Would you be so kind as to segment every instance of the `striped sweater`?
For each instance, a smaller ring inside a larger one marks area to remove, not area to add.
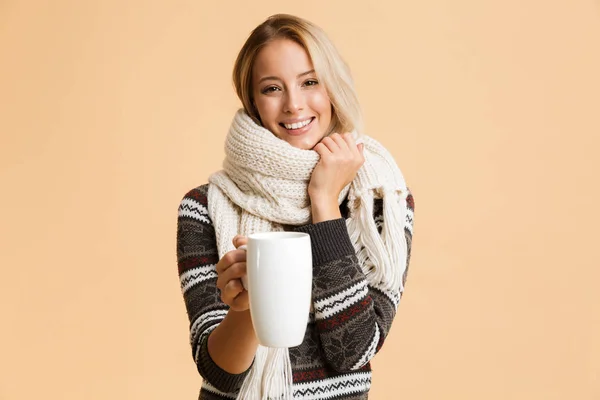
[[[370,359],[380,350],[389,331],[402,293],[388,291],[368,283],[359,265],[346,228],[345,219],[348,215],[346,202],[339,207],[343,218],[318,223],[284,228],[307,233],[311,236],[313,255],[313,306],[302,345],[289,349],[293,375],[293,396],[298,399],[339,399],[350,400],[367,399],[371,381]],[[184,299],[190,323],[190,340],[193,358],[203,381],[198,399],[235,399],[248,371],[240,374],[229,374],[213,362],[207,350],[208,336],[228,312],[228,306],[222,302],[216,283],[218,255],[214,227],[208,214],[207,203],[208,185],[202,185],[186,194],[179,206],[177,238],[178,270]],[[408,210],[405,227],[409,260],[412,238],[414,204],[412,195],[408,195],[407,202]],[[374,219],[380,231],[383,223],[381,200],[375,202]]]

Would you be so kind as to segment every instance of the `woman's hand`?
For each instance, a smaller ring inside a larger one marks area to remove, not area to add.
[[[243,311],[248,310],[249,306],[248,292],[244,288],[242,284],[241,278],[246,276],[246,251],[237,249],[241,246],[247,243],[247,238],[238,234],[233,239],[233,243],[236,249],[225,254],[217,264],[216,268],[218,276],[217,282],[217,286],[221,293],[221,299],[225,304],[229,305],[231,310],[236,311]]]
[[[323,139],[313,148],[320,155],[320,159],[313,171],[308,188],[308,193],[311,200],[313,219],[313,223],[340,217],[338,198],[340,193],[355,177],[357,172],[364,163],[363,144],[357,145],[351,133],[342,134],[335,133]]]
[[[248,293],[242,286],[241,279],[246,273],[246,250],[236,248],[247,243],[247,238],[239,235],[232,239],[236,249],[225,254],[216,267],[218,275],[217,286],[221,292],[221,300],[231,307],[224,318],[210,334],[208,338],[208,352],[213,361],[223,370],[230,374],[240,374],[245,371],[252,365],[258,345],[258,341],[253,328],[249,308]]]

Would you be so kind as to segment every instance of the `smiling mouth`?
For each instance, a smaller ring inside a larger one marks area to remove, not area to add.
[[[315,118],[316,117],[311,118],[301,122],[290,124],[279,123],[280,126],[283,127],[288,130],[295,130],[300,129],[310,124]]]

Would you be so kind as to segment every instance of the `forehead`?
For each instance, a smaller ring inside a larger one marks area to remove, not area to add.
[[[259,79],[263,76],[276,76],[281,78],[290,77],[294,77],[309,70],[314,69],[309,56],[302,46],[295,42],[287,39],[278,39],[269,43],[261,49],[256,58],[253,67],[253,79]]]

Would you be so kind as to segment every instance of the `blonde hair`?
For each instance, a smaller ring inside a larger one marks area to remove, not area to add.
[[[233,71],[233,81],[237,94],[241,101],[245,110],[254,121],[261,125],[260,117],[253,102],[252,77],[252,70],[256,57],[262,48],[272,41],[279,39],[286,39],[294,41],[303,47],[308,54],[312,62],[318,79],[325,87],[332,104],[332,121],[329,133],[334,132],[347,132],[356,130],[359,134],[363,132],[362,114],[349,68],[323,30],[311,22],[292,15],[282,14],[277,14],[270,17],[254,29],[238,54]]]

